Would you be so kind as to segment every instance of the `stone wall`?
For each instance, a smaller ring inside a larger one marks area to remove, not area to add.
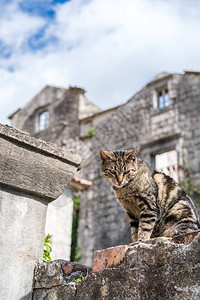
[[[65,94],[66,90],[66,89],[62,88],[58,88],[50,86],[47,86],[29,102],[21,109],[20,109],[8,117],[11,119],[12,125],[12,126],[24,131],[28,132],[32,137],[35,133],[36,129],[36,123],[37,121],[35,117],[35,113],[40,113],[40,109],[41,107],[41,111],[46,108],[54,102],[54,103],[58,100],[63,98]],[[52,109],[50,113],[54,119],[54,116],[52,113]]]
[[[200,298],[200,234],[195,232],[192,234],[181,236],[173,240],[161,238],[152,239],[146,242],[135,243],[130,245],[126,245],[95,252],[93,266],[93,272],[87,267],[61,260],[38,265],[35,271],[35,282],[34,287],[33,300],[52,299],[80,300],[84,299],[91,300],[126,300],[130,299],[143,300],[199,300]]]
[[[79,120],[101,111],[98,107],[86,99],[84,95],[85,91],[83,89],[75,87],[70,87],[69,89],[50,86],[46,86],[43,90],[30,101],[26,106],[19,110],[9,117],[11,120],[13,126],[19,129],[27,132],[32,136],[39,138],[48,142],[54,143],[59,146],[63,146],[67,145],[68,138],[74,139],[79,136],[80,127],[79,124]],[[43,111],[48,111],[49,117],[49,127],[40,131],[39,128],[39,116]]]
[[[187,165],[192,171],[192,175],[194,179],[194,185],[200,187],[200,158],[199,160],[200,154],[200,125],[199,127],[200,121],[200,76],[195,76],[195,74],[190,74],[184,76],[178,86],[179,94],[179,103],[178,107],[179,117],[179,125],[183,138],[183,153],[185,157]]]

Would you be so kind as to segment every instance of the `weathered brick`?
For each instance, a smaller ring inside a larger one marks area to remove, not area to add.
[[[98,272],[103,270],[104,269],[112,267],[116,267],[118,265],[122,262],[124,258],[126,253],[129,246],[127,245],[120,245],[122,246],[112,247],[107,249],[96,251],[94,252],[93,265],[93,272]]]

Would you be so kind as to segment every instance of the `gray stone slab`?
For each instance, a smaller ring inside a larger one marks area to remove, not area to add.
[[[0,184],[33,194],[48,198],[51,200],[58,198],[62,193],[70,181],[75,172],[79,169],[82,159],[79,155],[69,151],[65,151],[53,145],[31,137],[27,134],[17,130],[11,127],[0,125]]]
[[[4,138],[18,142],[33,148],[34,149],[38,149],[35,151],[40,152],[42,152],[47,154],[50,156],[55,156],[60,159],[65,161],[74,166],[79,167],[82,161],[82,157],[76,153],[72,151],[67,151],[58,147],[54,144],[49,143],[39,139],[32,137],[27,133],[17,129],[11,126],[6,125],[2,125],[0,122],[0,135]]]

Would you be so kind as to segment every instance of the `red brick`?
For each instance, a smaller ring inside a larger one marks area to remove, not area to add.
[[[122,262],[129,247],[128,245],[120,245],[122,246],[118,246],[109,248],[102,250],[96,251],[94,252],[93,265],[93,272],[98,272],[106,268],[113,267],[114,267],[120,264],[120,262]]]

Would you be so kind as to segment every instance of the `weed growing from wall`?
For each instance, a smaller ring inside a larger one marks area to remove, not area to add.
[[[95,136],[95,129],[92,128],[88,130],[88,135],[91,137]]]
[[[45,237],[44,241],[44,245],[45,249],[43,251],[43,262],[47,262],[51,261],[51,257],[50,254],[52,250],[52,247],[49,245],[53,245],[52,244],[50,240],[50,236],[48,233]]]

